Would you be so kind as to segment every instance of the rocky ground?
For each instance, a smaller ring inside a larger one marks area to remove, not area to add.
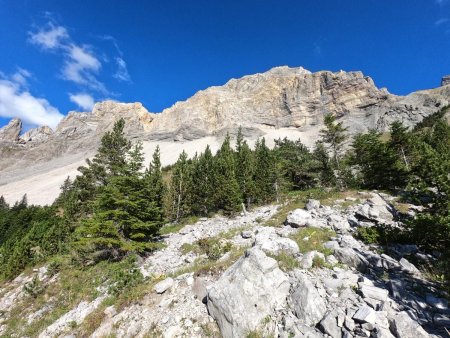
[[[89,336],[96,337],[307,337],[371,337],[386,338],[447,337],[450,324],[450,311],[445,296],[411,261],[424,263],[434,260],[433,256],[421,253],[415,245],[399,245],[388,248],[365,244],[354,237],[356,229],[382,223],[396,227],[396,211],[391,205],[389,196],[372,192],[368,197],[361,195],[334,202],[334,206],[326,206],[315,200],[310,200],[304,209],[293,209],[283,225],[267,221],[276,215],[280,208],[276,206],[263,207],[232,219],[221,217],[202,219],[164,237],[166,247],[138,263],[142,274],[155,281],[139,300],[120,306],[103,306],[107,290],[99,288],[97,297],[90,302],[84,301],[58,318],[47,328],[34,334],[41,337],[81,337],[80,328],[93,313],[101,311],[101,317]],[[33,279],[33,274],[20,276],[0,290],[0,336],[6,332],[6,323],[14,313],[14,304],[28,296],[23,290],[24,285]],[[33,272],[49,288],[58,276],[49,277],[45,268]],[[27,322],[38,321],[46,310],[45,305],[38,311],[27,314]]]

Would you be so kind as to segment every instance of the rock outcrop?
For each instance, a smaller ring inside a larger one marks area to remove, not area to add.
[[[21,136],[21,139],[26,142],[43,142],[49,139],[50,136],[53,135],[53,131],[50,127],[46,126],[42,126],[40,127],[34,128],[29,130]]]
[[[445,86],[450,84],[450,75],[445,75],[447,76],[443,76],[441,82],[441,86]]]
[[[257,330],[262,324],[264,318],[271,315],[276,309],[285,305],[290,286],[288,279],[278,267],[277,263],[273,258],[267,257],[258,247],[247,251],[245,255],[226,271],[218,281],[208,289],[207,304],[209,313],[216,321],[224,338],[244,337],[251,332]]]
[[[0,141],[13,142],[18,141],[22,128],[22,123],[20,119],[12,119],[7,125],[1,128],[0,129]]]

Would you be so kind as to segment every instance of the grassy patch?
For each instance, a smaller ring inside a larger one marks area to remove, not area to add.
[[[165,235],[178,232],[185,226],[190,224],[194,224],[198,221],[200,217],[196,216],[190,216],[180,220],[179,222],[165,225],[159,231],[160,235]]]
[[[299,267],[299,263],[296,258],[289,254],[285,252],[281,252],[280,254],[276,255],[268,255],[271,257],[275,259],[278,263],[279,267],[282,271],[287,272],[295,269]]]
[[[303,228],[291,236],[291,237],[298,245],[301,253],[304,253],[315,250],[323,253],[327,255],[331,254],[331,250],[323,246],[324,243],[328,241],[334,236],[337,235],[333,231],[328,229],[312,228]]]

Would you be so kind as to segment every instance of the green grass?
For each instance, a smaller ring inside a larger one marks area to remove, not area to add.
[[[288,253],[284,252],[279,253],[281,254],[275,255],[268,255],[271,257],[275,259],[278,263],[280,269],[285,272],[288,272],[297,268],[300,266],[298,260],[294,257]]]
[[[303,228],[289,237],[298,244],[301,253],[304,253],[315,250],[324,253],[326,256],[332,253],[330,249],[324,247],[323,244],[328,241],[334,236],[337,235],[333,231],[328,229],[312,228]]]
[[[159,231],[160,235],[165,235],[178,232],[185,226],[190,224],[194,224],[198,221],[200,217],[196,216],[190,216],[180,220],[179,222],[165,225]]]

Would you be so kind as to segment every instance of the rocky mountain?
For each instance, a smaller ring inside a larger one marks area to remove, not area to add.
[[[239,125],[243,127],[245,135],[251,139],[264,135],[270,141],[279,137],[300,138],[307,146],[312,146],[317,138],[322,127],[324,114],[335,114],[352,134],[374,128],[384,132],[392,121],[399,120],[408,126],[412,126],[441,107],[450,103],[450,85],[443,79],[444,86],[434,89],[415,92],[406,96],[397,96],[376,87],[372,79],[359,72],[338,72],[322,71],[313,73],[303,68],[276,67],[266,72],[228,81],[225,85],[213,87],[199,92],[184,102],[179,102],[159,113],[151,113],[140,103],[120,103],[109,101],[97,103],[91,112],[70,112],[59,124],[54,131],[45,126],[30,130],[22,134],[20,121],[15,119],[0,130],[0,195],[4,195],[10,200],[15,200],[26,192],[34,203],[49,203],[56,197],[59,186],[67,175],[75,175],[77,166],[87,157],[92,156],[102,135],[119,118],[126,119],[126,134],[133,140],[142,140],[148,157],[158,143],[161,147],[163,164],[170,164],[184,148],[191,154],[203,150],[207,142],[217,148],[218,140],[227,132],[235,133]],[[44,188],[47,193],[41,196]]]

